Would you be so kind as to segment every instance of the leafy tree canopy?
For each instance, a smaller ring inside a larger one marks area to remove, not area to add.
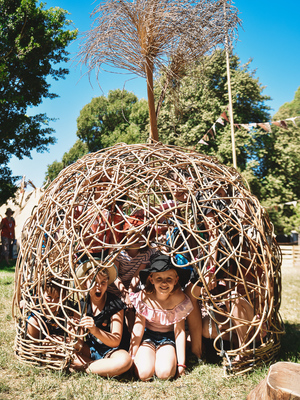
[[[218,157],[221,162],[227,165],[232,165],[232,160],[230,125],[221,128],[219,124],[215,139],[211,135],[207,145],[199,144],[199,141],[223,112],[227,111],[228,101],[228,90],[227,81],[226,58],[224,51],[216,51],[212,57],[206,57],[202,63],[198,62],[178,84],[175,79],[168,90],[159,115],[159,131],[163,142],[178,145],[195,147],[200,152]],[[232,55],[230,59],[230,68],[231,76],[234,119],[234,123],[263,122],[270,119],[269,108],[265,103],[270,98],[262,94],[263,88],[256,77],[254,72],[249,70],[250,62],[242,66],[237,55]],[[235,135],[237,154],[237,163],[240,170],[245,171],[249,161],[252,157],[250,148],[252,144],[252,134],[244,130],[237,130]],[[157,84],[159,92],[165,78],[163,76]]]
[[[77,31],[67,29],[71,22],[66,19],[67,12],[57,7],[45,10],[42,5],[38,5],[36,0],[0,0],[0,137],[0,163],[4,166],[0,171],[0,180],[6,184],[0,186],[0,204],[4,203],[16,190],[14,183],[18,177],[13,178],[7,165],[12,155],[21,159],[25,156],[30,157],[31,150],[35,149],[39,152],[45,151],[49,144],[56,142],[52,135],[53,131],[48,125],[50,120],[44,113],[33,116],[27,116],[27,107],[36,106],[41,103],[44,98],[53,98],[57,96],[49,91],[50,85],[46,78],[51,77],[56,80],[64,77],[68,73],[67,69],[61,67],[60,63],[68,61],[68,54],[64,48],[76,37]]]
[[[47,170],[46,176],[45,183],[49,180],[51,181],[55,179],[62,169],[69,165],[70,165],[86,154],[88,153],[88,149],[87,144],[78,139],[69,151],[64,153],[63,157],[61,162],[55,161],[52,164],[48,165]]]
[[[284,234],[289,234],[294,228],[300,232],[300,208],[298,202],[300,199],[300,122],[297,118],[294,123],[288,122],[286,129],[272,125],[272,132],[264,136],[263,147],[257,152],[263,161],[260,178],[261,182],[260,197],[264,205],[267,207],[277,233]],[[300,86],[295,94],[294,98],[291,102],[283,104],[273,118],[274,121],[300,116]],[[285,203],[297,202],[293,204],[287,204]]]
[[[109,92],[107,97],[103,96],[93,98],[91,102],[83,107],[77,120],[77,136],[87,144],[89,151],[96,151],[103,148],[108,147],[120,141],[128,143],[128,144],[142,142],[146,141],[145,128],[148,123],[148,112],[146,100],[137,101],[138,99],[134,94],[124,90],[117,89]]]

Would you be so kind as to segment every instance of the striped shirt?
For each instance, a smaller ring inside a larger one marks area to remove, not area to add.
[[[141,251],[134,257],[129,256],[126,250],[122,250],[115,259],[119,262],[119,271],[118,276],[121,280],[126,289],[128,289],[130,285],[132,279],[135,273],[139,268],[142,264],[146,264],[149,262],[151,255],[155,253],[158,250],[154,248],[149,248],[145,251]],[[120,297],[120,292],[114,284],[111,284],[108,289],[108,291],[117,295]]]

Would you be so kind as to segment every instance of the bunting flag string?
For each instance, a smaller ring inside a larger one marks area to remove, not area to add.
[[[282,209],[285,205],[290,205],[296,207],[299,202],[300,204],[300,200],[295,200],[293,201],[286,202],[284,203],[276,204],[269,206],[264,207],[268,210],[272,209],[276,209],[274,210],[278,211],[278,209]]]
[[[234,124],[235,128],[238,129],[242,128],[247,130],[248,132],[255,128],[259,128],[271,134],[271,124],[288,130],[288,126],[287,122],[292,122],[294,126],[297,126],[295,121],[300,118],[300,116],[296,116],[281,120],[269,122],[257,123],[238,124]],[[208,141],[210,140],[210,136],[215,140],[216,134],[216,125],[219,124],[223,126],[227,123],[229,123],[229,120],[226,111],[223,111],[222,113],[211,127],[203,137],[199,140],[198,144],[208,145]]]

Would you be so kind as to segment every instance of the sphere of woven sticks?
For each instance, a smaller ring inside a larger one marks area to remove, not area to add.
[[[118,144],[110,148],[86,155],[62,171],[50,185],[24,226],[21,247],[16,267],[14,309],[17,330],[15,352],[20,360],[44,367],[62,369],[67,367],[74,354],[74,347],[80,334],[72,314],[78,307],[79,300],[87,294],[75,273],[83,259],[91,260],[98,268],[110,268],[119,252],[142,238],[143,246],[149,246],[171,256],[173,264],[193,270],[192,292],[199,300],[199,304],[218,325],[222,322],[213,346],[224,359],[224,364],[234,372],[245,371],[262,362],[269,362],[277,355],[283,330],[279,312],[281,292],[281,253],[274,237],[273,228],[266,213],[235,169],[226,167],[213,158],[180,148],[158,144]],[[60,294],[55,314],[44,299],[43,289],[50,281],[60,288]],[[240,342],[225,352],[221,340],[227,336],[234,338],[240,326],[246,327],[246,333]],[[254,316],[250,319],[235,317],[232,311],[244,299],[252,308]],[[37,316],[40,332],[39,338],[28,335],[28,318],[33,315]],[[51,334],[45,321],[49,319],[60,328],[63,333],[59,338]]]

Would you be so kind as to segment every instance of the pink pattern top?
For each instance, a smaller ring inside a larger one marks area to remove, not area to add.
[[[178,304],[172,309],[154,309],[147,305],[142,299],[142,291],[135,293],[129,293],[130,299],[138,314],[142,315],[146,320],[146,328],[154,331],[163,332],[167,332],[172,330],[175,323],[179,322],[184,319],[190,314],[193,309],[192,303],[188,296],[184,294],[185,298],[182,302]]]

